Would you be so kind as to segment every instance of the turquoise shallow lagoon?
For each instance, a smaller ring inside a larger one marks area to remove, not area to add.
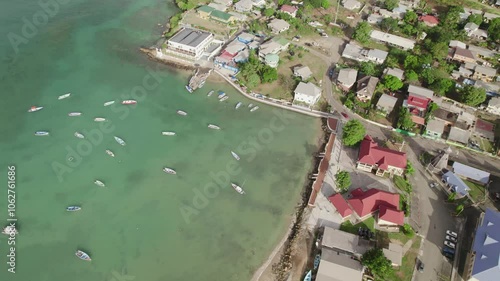
[[[23,27],[43,10],[36,0],[12,1],[1,0],[0,25],[1,82],[0,172],[7,183],[7,165],[16,166],[16,213],[20,233],[16,238],[16,274],[8,273],[8,236],[0,235],[0,280],[27,281],[80,281],[248,280],[274,247],[286,230],[302,189],[320,133],[320,120],[262,105],[258,111],[250,113],[247,106],[249,102],[226,84],[218,85],[209,83],[201,90],[189,95],[183,88],[189,76],[151,61],[138,51],[139,46],[153,43],[163,29],[156,24],[164,22],[175,10],[171,2],[155,0],[133,1],[87,0],[62,1],[46,24],[37,25],[35,32],[23,34]],[[0,225],[7,225],[7,184],[2,184],[0,200]],[[108,100],[119,101],[132,97],[139,101],[137,106],[102,106]],[[211,89],[224,91],[231,97],[223,103],[205,94]],[[81,248],[91,255],[92,262],[80,261],[73,253]],[[247,193],[242,197],[230,187],[228,180],[242,185]],[[69,213],[64,210],[69,205],[82,205],[81,212]],[[167,175],[160,170],[165,166],[175,168],[177,175]],[[44,106],[43,110],[33,113],[25,112],[33,105]],[[34,131],[50,131],[49,137],[34,137]],[[112,138],[116,135],[124,139],[128,145],[120,146]],[[105,125],[92,121],[97,116],[110,120]],[[76,131],[84,133],[88,139],[83,141],[73,136]],[[92,183],[96,178],[104,181],[107,187],[101,188]],[[207,129],[207,123],[219,124],[221,131]],[[229,153],[232,149],[242,157],[236,162]],[[68,91],[73,94],[63,101],[56,98]],[[176,131],[176,136],[162,136],[160,131]],[[83,112],[80,117],[67,117],[68,112]],[[25,39],[12,45],[13,34]],[[104,152],[109,148],[117,155],[113,159]],[[238,111],[233,108],[238,101],[245,103]],[[186,117],[175,113],[180,109],[189,113]]]

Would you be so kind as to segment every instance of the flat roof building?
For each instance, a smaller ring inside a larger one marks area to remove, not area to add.
[[[204,52],[208,45],[212,42],[214,37],[213,34],[205,31],[189,28],[183,28],[173,36],[167,40],[167,50],[176,54],[176,55],[194,60],[198,60],[202,57]]]

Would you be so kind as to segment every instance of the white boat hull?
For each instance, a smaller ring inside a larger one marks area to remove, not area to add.
[[[109,106],[115,103],[115,101],[107,101],[109,102],[105,102],[104,105],[105,106]]]
[[[58,100],[66,99],[66,98],[70,97],[71,93],[67,93],[67,94],[62,95],[58,97]]]

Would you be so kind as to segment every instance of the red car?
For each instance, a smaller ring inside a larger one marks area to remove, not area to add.
[[[346,113],[342,112],[341,114],[345,119],[349,119],[349,117]]]

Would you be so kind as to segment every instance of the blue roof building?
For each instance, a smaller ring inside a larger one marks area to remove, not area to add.
[[[459,176],[463,178],[469,179],[482,184],[485,185],[489,182],[490,174],[490,173],[480,170],[470,166],[468,166],[458,162],[454,162],[453,166],[453,172]]]
[[[472,270],[470,273],[470,280],[479,281],[496,281],[500,279],[500,213],[486,208],[481,225],[477,228],[472,249],[473,261]]]
[[[462,197],[468,195],[468,192],[470,189],[461,178],[451,171],[446,172],[442,177],[443,182],[447,184],[454,192],[458,194]]]

